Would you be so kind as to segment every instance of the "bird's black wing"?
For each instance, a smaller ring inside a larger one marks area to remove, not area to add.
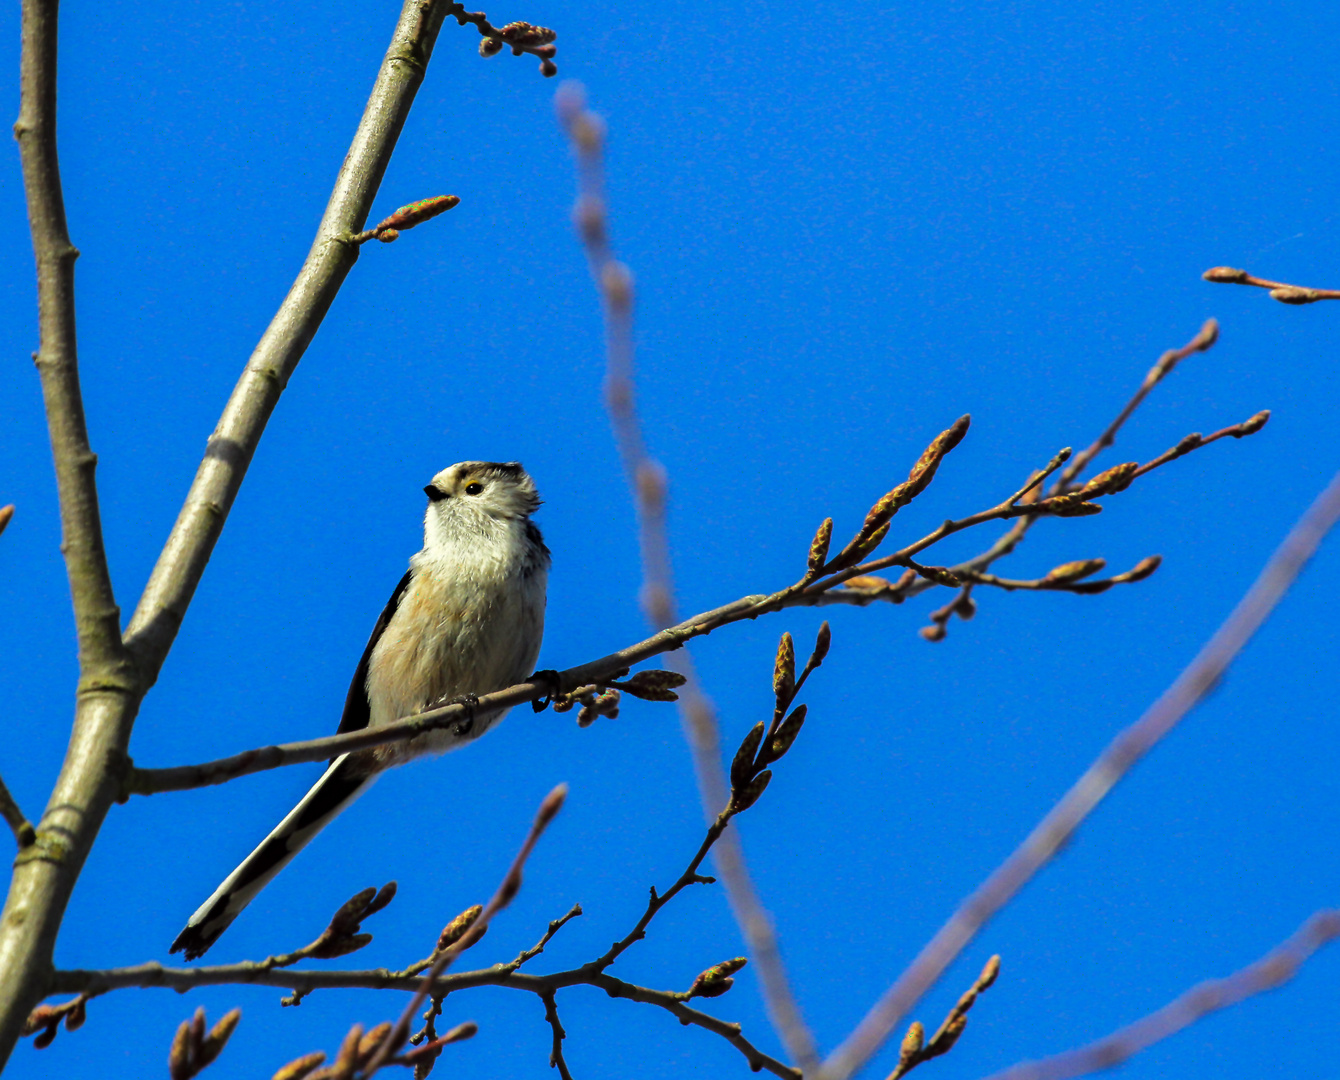
[[[409,570],[401,579],[377,621],[354,673],[348,692],[342,718],[337,730],[337,734],[363,729],[368,726],[370,718],[370,705],[366,685],[370,658],[374,648],[388,625],[409,585],[413,571]]]

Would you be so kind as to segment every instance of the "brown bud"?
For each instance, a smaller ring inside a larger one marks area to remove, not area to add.
[[[535,822],[535,828],[543,829],[554,819],[562,808],[569,790],[568,783],[560,783],[551,790],[542,802],[537,812]]]
[[[356,1055],[360,1067],[366,1066],[375,1052],[379,1049],[382,1043],[391,1033],[393,1025],[388,1021],[378,1025],[364,1034],[358,1044]]]
[[[1216,283],[1244,283],[1248,276],[1247,271],[1224,266],[1211,268],[1202,274],[1203,280]]]
[[[975,617],[977,610],[977,605],[975,599],[971,596],[966,594],[959,597],[954,606],[953,611],[961,620],[968,621]]]
[[[364,1029],[362,1023],[354,1023],[346,1035],[342,1043],[333,1067],[338,1074],[341,1069],[346,1070],[350,1076],[357,1066],[359,1045],[362,1039]],[[339,1074],[342,1080],[344,1074]]]
[[[841,583],[841,587],[845,588],[879,593],[893,588],[895,584],[888,579],[877,575],[857,575]]]
[[[954,588],[960,587],[962,583],[959,577],[945,567],[935,566],[919,566],[913,568],[919,576],[936,584]]]
[[[467,1021],[456,1026],[441,1037],[441,1042],[445,1044],[463,1041],[471,1038],[478,1033],[478,1025],[473,1021]]]
[[[807,559],[807,565],[810,571],[818,573],[825,563],[831,540],[834,520],[830,517],[825,519],[818,528],[811,543]],[[0,531],[4,526],[0,524]]]
[[[336,936],[344,936],[358,928],[369,905],[377,895],[378,891],[375,887],[369,887],[354,895],[339,908],[330,921],[329,931]]]
[[[58,1013],[55,1007],[48,1005],[40,1005],[31,1011],[21,1031],[21,1037],[27,1037],[50,1025],[58,1019]]]
[[[1133,569],[1123,576],[1128,582],[1136,582],[1144,580],[1153,574],[1161,564],[1161,556],[1155,555],[1141,560]]]
[[[461,199],[454,195],[440,195],[417,201],[399,208],[376,226],[376,230],[391,229],[406,230],[433,218],[459,205]]]
[[[1128,487],[1134,474],[1139,468],[1139,462],[1126,462],[1113,467],[1101,473],[1086,484],[1076,494],[1086,499],[1121,491]]]
[[[168,1064],[170,1080],[188,1080],[192,1075],[192,1062],[191,1021],[183,1021],[179,1026],[170,1047]],[[54,1025],[50,1030],[53,1036],[55,1030]]]
[[[394,880],[385,884],[367,906],[365,913],[365,917],[376,913],[382,910],[394,899],[397,889],[397,884]]]
[[[935,623],[924,627],[919,630],[919,635],[929,642],[938,642],[943,640],[947,636],[947,632],[943,624]]]
[[[780,724],[765,752],[765,761],[770,762],[778,760],[790,749],[799,733],[807,714],[807,704],[801,704]]]
[[[479,54],[481,57],[488,58],[498,54],[502,49],[504,45],[503,41],[499,38],[489,37],[485,37],[481,39],[479,46]]]
[[[400,234],[395,228],[378,229],[374,234],[376,239],[380,242],[388,244],[398,239]]]
[[[360,950],[372,942],[374,936],[368,932],[331,938],[318,948],[311,951],[310,955],[317,959],[335,959]]]
[[[747,965],[747,958],[737,957],[712,966],[700,973],[695,979],[688,992],[688,997],[717,997],[728,991],[735,981],[730,977]]]
[[[795,693],[795,653],[793,639],[789,632],[784,632],[781,636],[775,659],[773,682],[773,688],[779,709],[785,709]]]
[[[58,1032],[58,1022],[52,1022],[43,1030],[34,1037],[33,1044],[35,1049],[44,1049],[50,1045],[54,1040]],[[172,1074],[173,1080],[176,1078],[176,1074]]]
[[[1298,305],[1308,304],[1320,299],[1319,293],[1313,289],[1291,286],[1272,289],[1269,294],[1271,298],[1285,304]]]
[[[748,783],[743,790],[737,790],[732,794],[731,807],[737,813],[747,810],[758,800],[770,782],[772,775],[771,770],[765,770]]]
[[[831,631],[829,623],[826,619],[822,622],[816,637],[816,641],[809,664],[815,667],[819,666],[826,657],[831,646]]]
[[[905,1063],[920,1053],[924,1045],[925,1034],[923,1025],[918,1021],[913,1021],[909,1027],[902,1041],[900,1048],[900,1063]]]
[[[197,1060],[197,1071],[215,1060],[223,1049],[240,1021],[241,1009],[235,1008],[218,1021],[210,1031],[201,1045]]]
[[[1038,504],[1040,508],[1058,517],[1078,517],[1095,515],[1102,512],[1101,504],[1083,501],[1078,492],[1071,495],[1059,496],[1045,500]]]
[[[323,1052],[318,1051],[294,1060],[284,1066],[272,1076],[272,1080],[301,1080],[324,1063],[327,1055]]]
[[[1001,959],[999,955],[993,955],[986,963],[978,977],[976,987],[980,992],[992,986],[999,974]]]
[[[909,487],[904,500],[909,501],[924,490],[933,479],[940,463],[945,455],[959,444],[968,431],[970,424],[970,416],[965,414],[932,441],[911,471],[908,478]]]
[[[558,71],[556,64],[551,59],[545,58],[542,62],[540,68],[543,77],[550,78],[556,75]]]
[[[737,751],[730,768],[730,777],[732,789],[738,792],[753,778],[755,756],[763,737],[765,726],[761,720],[748,732]]]
[[[1262,410],[1251,417],[1238,426],[1238,430],[1233,434],[1237,438],[1255,433],[1263,428],[1270,418],[1271,414],[1270,410]]]
[[[655,669],[637,672],[629,681],[618,683],[619,688],[635,697],[644,700],[669,702],[678,700],[678,695],[672,691],[687,682],[686,677],[676,672]]]
[[[1106,567],[1106,561],[1100,558],[1094,558],[1069,562],[1059,565],[1048,572],[1043,581],[1048,583],[1063,584],[1078,581],[1100,571]]]
[[[1197,432],[1186,435],[1180,440],[1175,448],[1175,452],[1180,455],[1187,453],[1200,447],[1203,442],[1203,437],[1201,433]]]
[[[935,1048],[938,1053],[944,1053],[953,1047],[966,1027],[968,1018],[966,1013],[958,1013],[950,1018],[939,1033],[935,1043]]]
[[[86,998],[80,996],[73,1003],[69,1011],[65,1014],[64,1025],[66,1030],[72,1032],[78,1030],[85,1022],[87,1017],[86,1008]],[[241,1010],[233,1010],[240,1015]],[[227,1016],[223,1019],[227,1021]]]
[[[440,952],[456,943],[474,923],[482,913],[483,905],[476,904],[466,909],[450,921],[442,931],[435,948],[435,952]]]
[[[14,504],[10,504],[0,507],[0,533],[4,533],[3,532],[13,517],[15,510]]]

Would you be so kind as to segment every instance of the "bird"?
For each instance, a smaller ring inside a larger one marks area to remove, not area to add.
[[[520,682],[532,673],[542,641],[550,552],[531,516],[542,503],[532,479],[518,462],[465,461],[441,470],[423,490],[428,497],[422,550],[415,554],[377,621],[352,677],[338,733],[377,727],[454,699],[469,704],[464,721],[395,743],[338,755],[295,807],[197,909],[170,947],[190,961],[203,955],[256,895],[328,824],[370,786],[384,769],[426,753],[442,753],[479,737],[500,720],[507,709],[480,711],[472,706],[478,697]]]

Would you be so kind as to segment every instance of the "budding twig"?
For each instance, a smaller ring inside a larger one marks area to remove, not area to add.
[[[1215,267],[1201,274],[1204,280],[1215,283],[1228,283],[1254,286],[1268,289],[1272,298],[1282,303],[1297,305],[1309,304],[1321,300],[1340,299],[1340,290],[1302,287],[1255,277],[1243,270],[1226,267]]]
[[[1338,472],[1269,560],[1250,590],[1189,666],[1139,720],[1120,733],[1023,842],[962,905],[879,1000],[854,1031],[823,1063],[821,1080],[846,1080],[869,1059],[915,1003],[929,989],[978,931],[1045,865],[1120,780],[1219,682],[1227,668],[1267,618],[1315,552],[1323,537],[1340,519],[1340,476]]]

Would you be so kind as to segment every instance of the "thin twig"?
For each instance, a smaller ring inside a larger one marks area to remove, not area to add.
[[[567,1036],[558,1016],[556,998],[553,992],[539,994],[544,1005],[546,1021],[550,1024],[552,1032],[552,1043],[550,1059],[550,1065],[558,1070],[561,1080],[573,1080],[563,1054],[563,1041]]]
[[[1280,545],[1245,596],[1188,667],[1138,721],[1120,733],[1027,838],[960,907],[845,1040],[823,1064],[822,1080],[844,1080],[869,1060],[908,1011],[937,980],[973,937],[1055,854],[1111,789],[1217,684],[1232,661],[1254,635],[1311,558],[1324,536],[1340,518],[1340,476],[1339,472]]]
[[[1271,298],[1286,304],[1301,305],[1323,300],[1340,299],[1340,290],[1309,288],[1255,277],[1244,270],[1227,267],[1214,267],[1202,274],[1204,280],[1216,283],[1229,283],[1253,286],[1269,289]]]
[[[1053,488],[1053,494],[1064,493],[1088,464],[1104,449],[1112,445],[1120,429],[1154,388],[1183,360],[1195,353],[1208,350],[1217,342],[1219,328],[1216,320],[1209,318],[1191,341],[1181,348],[1166,351],[1149,371],[1138,389],[1117,417],[1093,443],[1069,462]]]
[[[1213,1012],[1227,1008],[1257,994],[1277,988],[1294,977],[1303,963],[1324,945],[1340,936],[1340,910],[1333,909],[1315,912],[1292,937],[1254,963],[1226,978],[1202,982],[1160,1009],[1088,1045],[1039,1061],[1022,1063],[995,1074],[989,1080],[1068,1080],[1114,1067],[1152,1045],[1175,1034]]]
[[[414,1015],[427,997],[435,990],[435,983],[455,959],[484,935],[493,917],[510,904],[520,889],[524,866],[540,837],[562,807],[568,791],[567,784],[560,784],[547,795],[538,809],[527,836],[499,886],[480,915],[457,941],[439,952],[431,968],[422,977],[419,987],[375,1057],[364,1067],[363,1078],[367,1080],[408,1040]]]
[[[694,616],[616,652],[558,673],[559,690],[574,694],[595,691],[635,665],[660,654],[680,650],[685,643],[729,624],[794,607],[863,606],[880,599],[898,603],[935,585],[913,574],[889,590],[841,587],[891,566],[907,566],[914,556],[948,536],[997,520],[1019,519],[1014,527],[981,555],[947,569],[970,579],[1013,548],[1029,524],[1046,511],[1046,503],[1025,501],[1036,487],[1017,493],[993,507],[957,520],[948,520],[928,534],[888,556],[880,557],[817,580],[807,579],[769,594],[752,594]],[[467,705],[455,704],[434,708],[380,727],[309,740],[257,748],[205,763],[157,769],[131,768],[125,774],[120,796],[184,790],[224,783],[241,776],[299,763],[327,761],[340,754],[411,739],[427,731],[447,727],[465,717]],[[478,710],[504,709],[550,696],[556,691],[551,678],[532,679],[479,698]],[[705,700],[691,693],[680,697],[696,711]],[[1259,416],[1224,432],[1230,434],[1258,420]],[[1140,467],[1135,476],[1173,458]],[[718,778],[723,788],[718,806],[725,802],[724,776]],[[720,771],[719,750],[710,759]]]
[[[649,622],[658,630],[676,622],[673,575],[665,517],[666,479],[664,468],[649,456],[635,402],[632,275],[612,254],[604,199],[603,122],[585,108],[584,92],[574,84],[561,88],[556,100],[559,117],[572,142],[578,165],[579,195],[574,216],[603,305],[606,331],[607,374],[605,395],[620,454],[638,511],[644,580],[643,605]],[[713,855],[735,916],[754,959],[769,1016],[789,1054],[808,1072],[818,1064],[818,1049],[802,1015],[783,966],[774,926],[752,883],[737,831],[730,831]],[[693,755],[703,812],[711,822],[728,799],[730,788],[721,762],[719,729],[712,704],[703,692],[686,649],[674,656],[671,666],[687,680],[679,695],[684,730]]]
[[[0,779],[0,814],[13,832],[18,848],[23,849],[34,843],[36,836],[34,828],[24,815],[1,778]]]

